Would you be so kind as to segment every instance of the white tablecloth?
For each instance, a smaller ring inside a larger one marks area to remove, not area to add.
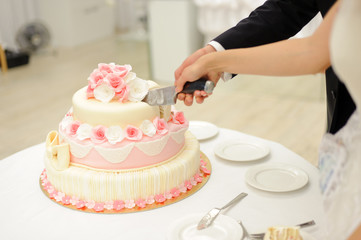
[[[207,155],[211,162],[213,171],[209,180],[198,192],[183,200],[167,206],[153,210],[135,213],[119,214],[96,214],[80,212],[63,207],[49,200],[42,192],[39,186],[39,177],[44,167],[43,158],[46,144],[39,144],[19,152],[0,161],[0,239],[6,240],[19,239],[51,239],[56,240],[85,239],[89,240],[96,239],[154,239],[159,240],[166,239],[167,229],[173,221],[188,214],[197,213],[204,214],[214,207],[221,207],[239,193],[243,191],[249,194],[246,198],[223,213],[238,220],[242,220],[249,232],[255,232],[264,231],[268,226],[278,224],[291,225],[314,219],[317,225],[304,230],[317,239],[323,239],[324,225],[321,195],[319,189],[318,182],[319,174],[318,169],[302,158],[280,144],[251,136],[235,131],[221,128],[219,134],[215,137],[209,140],[201,142],[201,150]],[[278,162],[289,163],[302,169],[309,175],[309,183],[301,189],[295,191],[283,193],[275,193],[258,190],[248,185],[245,181],[244,175],[249,167],[271,162]],[[213,149],[221,141],[234,138],[246,140],[258,140],[268,145],[271,150],[270,155],[264,159],[250,162],[232,162],[220,159],[214,155]]]

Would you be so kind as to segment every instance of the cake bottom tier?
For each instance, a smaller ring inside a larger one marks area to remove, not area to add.
[[[192,181],[196,181],[197,176],[200,172],[200,152],[199,141],[189,132],[185,132],[185,145],[183,149],[179,154],[164,162],[150,167],[127,170],[112,171],[92,169],[83,166],[75,165],[71,165],[68,169],[61,171],[55,169],[45,155],[45,166],[46,170],[42,175],[42,183],[43,187],[50,195],[58,200],[68,203],[72,201],[80,202],[83,204],[91,202],[98,203],[104,203],[118,201],[122,201],[125,203],[133,204],[137,201],[145,202],[149,204],[149,202],[163,200],[158,198],[167,198],[167,195],[176,195]]]

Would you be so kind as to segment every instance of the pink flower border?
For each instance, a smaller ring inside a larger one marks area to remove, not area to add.
[[[49,198],[63,205],[71,205],[80,210],[90,210],[94,212],[103,212],[107,210],[110,211],[120,212],[126,209],[130,209],[139,210],[143,209],[153,204],[164,204],[168,200],[176,198],[180,196],[190,190],[195,186],[203,181],[204,178],[212,172],[206,167],[207,163],[203,160],[201,155],[200,167],[200,171],[194,175],[191,179],[184,182],[181,186],[173,188],[168,192],[160,194],[153,196],[149,196],[145,199],[118,200],[112,201],[100,202],[96,202],[92,200],[88,200],[80,199],[75,196],[69,196],[64,193],[60,191],[57,191],[47,178],[46,168],[44,169],[40,177],[41,183],[43,190],[48,193]]]

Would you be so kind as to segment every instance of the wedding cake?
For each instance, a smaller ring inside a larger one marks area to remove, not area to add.
[[[195,186],[201,183],[210,172],[207,167],[207,163],[202,157],[197,139],[188,130],[188,123],[182,112],[171,109],[171,106],[151,106],[142,101],[147,94],[149,90],[159,87],[155,82],[141,79],[133,72],[131,65],[119,65],[111,64],[99,64],[89,76],[87,86],[77,91],[72,97],[72,106],[60,123],[58,131],[51,131],[48,135],[46,141],[45,168],[41,176],[41,184],[44,191],[50,198],[63,205],[82,210],[101,212],[120,212],[128,209],[137,210],[161,204],[185,194]]]

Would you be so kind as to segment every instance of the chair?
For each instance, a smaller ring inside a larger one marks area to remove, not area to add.
[[[5,52],[1,45],[0,46],[0,65],[2,73],[6,74],[5,73],[7,72],[8,68],[7,61],[6,57]]]

